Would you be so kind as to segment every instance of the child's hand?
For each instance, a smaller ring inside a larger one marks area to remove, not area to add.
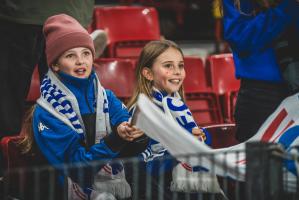
[[[192,130],[192,134],[201,141],[205,142],[204,141],[206,140],[206,136],[202,129],[195,127],[197,128],[193,128]]]
[[[143,135],[145,133],[143,132],[135,126],[131,126],[128,122],[123,122],[117,127],[117,131],[120,137],[128,141],[132,141],[137,138]]]

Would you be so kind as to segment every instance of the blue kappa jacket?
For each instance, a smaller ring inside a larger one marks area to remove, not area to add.
[[[82,145],[83,139],[72,129],[64,123],[55,117],[42,107],[37,104],[33,118],[33,128],[35,140],[42,153],[51,165],[55,166],[59,166],[63,164],[72,164],[79,163],[89,165],[90,161],[93,161],[107,159],[111,159],[117,156],[120,149],[123,145],[127,144],[127,142],[119,137],[117,133],[106,136],[100,143],[92,145],[88,150]],[[83,79],[76,78],[66,74],[60,73],[60,78],[67,88],[71,90],[76,97],[78,102],[81,114],[94,113],[96,108],[94,108],[95,102],[94,87],[93,80],[95,77],[94,71],[89,78]],[[116,98],[114,94],[110,90],[106,90],[109,108],[108,110],[110,118],[110,122],[112,128],[125,121],[128,121],[129,117],[129,113],[123,105],[121,101]]]

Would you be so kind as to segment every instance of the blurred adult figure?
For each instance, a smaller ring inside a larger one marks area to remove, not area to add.
[[[299,38],[299,22],[298,18],[299,3],[295,0],[279,0],[275,1],[259,0],[223,0],[224,28],[224,37],[229,43],[233,53],[237,78],[241,79],[241,84],[236,104],[235,113],[235,117],[237,130],[236,135],[237,139],[242,142],[248,139],[256,133],[261,125],[267,118],[277,107],[285,97],[289,95],[289,89],[283,78],[275,48],[279,38],[287,30],[291,27],[295,27]]]

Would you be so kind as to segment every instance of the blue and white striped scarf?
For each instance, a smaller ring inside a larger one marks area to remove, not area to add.
[[[180,163],[172,169],[172,181],[170,187],[171,191],[184,192],[212,192],[214,193],[221,192],[216,176],[208,173],[199,166],[192,167],[185,163]],[[196,123],[189,109],[180,96],[178,92],[169,95],[160,91],[153,87],[153,96],[152,101],[171,119],[172,119],[191,134],[193,128],[199,128]],[[157,142],[153,142],[145,151],[141,153],[142,157],[145,162],[149,162],[155,160],[156,158],[164,156],[166,154],[167,150],[161,143]],[[206,135],[206,142],[210,143],[211,138],[208,133],[204,131]]]
[[[193,128],[198,128],[198,127],[189,109],[180,96],[178,92],[172,93],[174,94],[169,95],[154,88],[153,91],[153,99],[152,97],[153,102],[157,105],[163,110],[165,114],[171,117],[176,120],[179,125],[190,132],[191,133]]]
[[[172,118],[183,128],[191,133],[193,128],[198,128],[198,127],[189,109],[180,96],[178,92],[176,92],[170,95],[160,91],[155,88],[153,88],[152,100],[164,113]],[[149,162],[158,157],[164,156],[165,152],[166,154],[166,149],[159,143],[155,143],[155,142],[150,146],[141,154],[145,162]]]
[[[49,71],[43,80],[40,88],[41,92],[41,97],[37,101],[38,104],[70,127],[79,134],[82,139],[85,138],[85,129],[83,121],[80,112],[79,105],[75,96],[59,79],[50,69]],[[95,81],[97,88],[95,92],[95,96],[97,97],[96,108],[96,139],[95,143],[99,143],[101,139],[111,132],[111,128],[109,119],[108,104],[106,93],[104,89],[96,76]]]

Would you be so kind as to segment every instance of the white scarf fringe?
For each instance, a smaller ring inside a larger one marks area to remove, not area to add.
[[[126,171],[122,170],[115,176],[114,175],[112,179],[109,178],[111,177],[107,177],[107,173],[102,169],[101,169],[96,178],[95,182],[93,186],[96,191],[101,192],[108,192],[112,194],[118,199],[123,199],[131,197],[131,190],[130,186],[126,180],[125,177],[125,172]]]
[[[180,162],[173,170],[172,173],[172,180],[170,188],[171,191],[182,192],[189,192],[187,193],[198,192],[219,193],[222,191],[219,185],[216,175],[208,172],[203,171],[195,172],[190,171],[184,168]]]

